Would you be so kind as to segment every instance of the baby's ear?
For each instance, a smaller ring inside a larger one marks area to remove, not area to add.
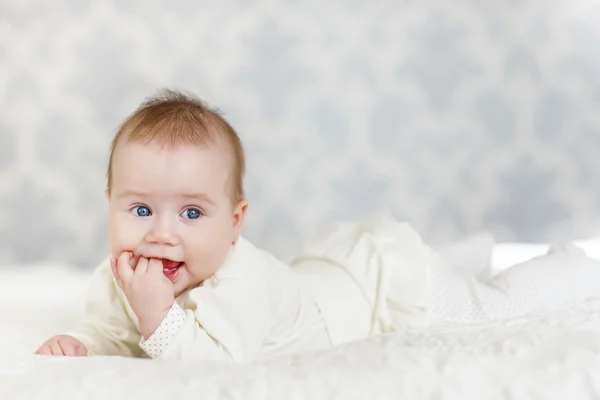
[[[248,207],[248,200],[244,198],[238,202],[234,208],[233,213],[233,235],[232,242],[235,243],[238,239],[245,219],[245,215]]]
[[[106,199],[109,200],[110,198],[110,189],[106,188],[108,189],[105,189],[105,193],[104,191]]]

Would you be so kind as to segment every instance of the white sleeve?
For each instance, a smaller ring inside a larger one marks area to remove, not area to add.
[[[156,331],[144,342],[140,344],[150,356],[165,359],[184,359],[224,361],[239,363],[252,361],[258,357],[267,334],[271,327],[271,307],[268,295],[263,287],[255,287],[242,279],[232,278],[224,278],[214,286],[194,288],[188,295],[185,310],[175,304]],[[155,351],[155,345],[160,348]],[[173,330],[174,326],[179,328]]]
[[[128,303],[114,279],[110,265],[110,261],[106,260],[94,272],[86,304],[84,321],[74,330],[66,333],[82,342],[86,347],[89,355],[106,355],[136,357],[142,354],[139,344],[141,334],[127,312]]]
[[[185,311],[175,302],[161,323],[148,339],[144,341],[142,336],[140,343],[141,349],[145,351],[151,358],[158,358],[169,345],[177,335],[179,331],[184,325],[187,317]]]

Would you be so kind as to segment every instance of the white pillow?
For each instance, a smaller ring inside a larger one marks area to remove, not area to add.
[[[445,261],[456,269],[472,273],[482,280],[490,279],[510,267],[527,261],[538,256],[545,255],[552,245],[548,243],[505,242],[495,243],[494,235],[485,231],[481,231],[458,240],[432,247],[440,256]],[[600,260],[600,237],[588,239],[571,241],[574,245],[582,249],[591,258]]]
[[[583,249],[589,257],[600,260],[600,237],[596,238],[591,239],[574,241],[575,245]]]
[[[491,276],[495,276],[510,267],[524,262],[538,256],[545,255],[551,246],[549,243],[529,243],[506,242],[502,243],[498,243],[494,248],[492,252],[491,263]],[[584,250],[588,257],[600,260],[600,238],[593,238],[582,240],[576,240],[571,243]]]

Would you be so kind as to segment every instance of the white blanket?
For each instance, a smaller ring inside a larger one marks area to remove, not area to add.
[[[569,310],[470,327],[446,327],[433,330],[383,335],[341,346],[329,351],[267,360],[257,364],[236,366],[196,362],[155,361],[119,358],[59,358],[32,355],[41,341],[72,326],[81,314],[82,301],[89,281],[89,274],[51,265],[40,266],[16,266],[0,269],[0,399],[184,399],[188,398],[215,399],[459,399],[591,399],[600,397],[600,299],[581,304]],[[528,256],[544,253],[546,248],[535,247]],[[503,248],[506,257],[513,255],[509,248]]]
[[[119,358],[61,358],[0,351],[0,398],[7,399],[184,399],[188,398],[219,399],[449,399],[591,399],[600,395],[600,301],[582,306],[576,310],[470,328],[447,328],[438,331],[383,335],[342,346],[326,352],[274,359],[253,365],[237,366],[190,362],[166,362]]]

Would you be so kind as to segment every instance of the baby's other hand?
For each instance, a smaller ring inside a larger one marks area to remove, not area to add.
[[[53,337],[41,345],[35,353],[41,355],[64,356],[87,356],[87,349],[83,343],[71,336],[65,335],[58,335]]]

